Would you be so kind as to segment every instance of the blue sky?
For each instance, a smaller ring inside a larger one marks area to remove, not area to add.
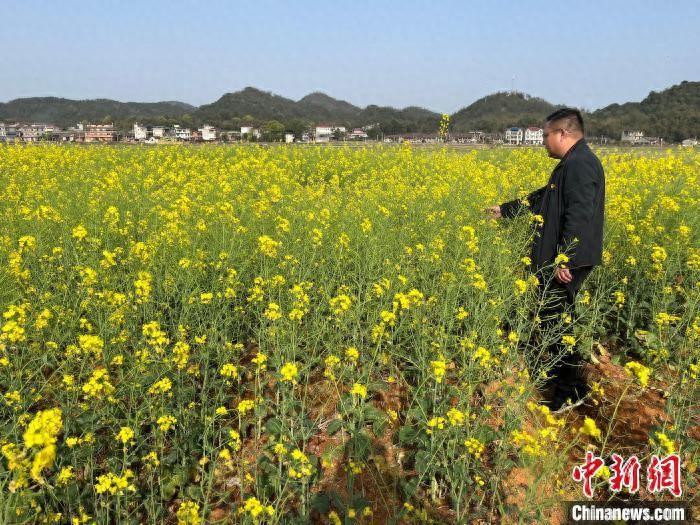
[[[422,106],[439,112],[453,112],[490,93],[512,88],[559,103],[594,109],[616,102],[639,101],[651,91],[663,89],[684,80],[700,80],[700,0],[563,2],[531,0],[507,1],[318,1],[123,1],[26,0],[3,3],[1,11],[4,44],[0,62],[0,101],[29,96],[60,96],[70,98],[111,98],[124,101],[180,100],[196,105],[215,101],[224,93],[252,86],[295,99],[317,90],[358,105]]]

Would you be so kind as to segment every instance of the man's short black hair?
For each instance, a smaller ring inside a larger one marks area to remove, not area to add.
[[[574,108],[560,108],[547,117],[545,122],[548,124],[552,124],[556,122],[560,122],[562,128],[572,132],[577,132],[584,133],[584,125],[582,116],[580,111]]]

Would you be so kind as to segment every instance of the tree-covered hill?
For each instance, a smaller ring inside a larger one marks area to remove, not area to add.
[[[287,129],[297,133],[317,123],[343,125],[349,128],[378,124],[383,133],[437,132],[441,114],[419,107],[397,108],[373,105],[362,108],[320,92],[311,93],[297,101],[252,87],[226,94],[214,102],[197,107],[175,101],[149,103],[121,102],[106,99],[78,100],[50,97],[21,98],[0,104],[0,121],[45,122],[67,127],[81,121],[113,123],[126,132],[136,120],[151,125],[179,124],[190,127],[208,124],[227,129],[236,129],[242,125],[254,125],[269,129]],[[587,133],[591,135],[605,135],[617,140],[624,129],[640,129],[648,136],[661,136],[669,142],[700,135],[700,82],[685,81],[659,92],[652,92],[642,101],[611,105],[585,114]],[[546,116],[560,106],[524,93],[498,92],[479,99],[452,115],[451,130],[456,133],[477,130],[489,132],[501,132],[508,127],[540,125]]]

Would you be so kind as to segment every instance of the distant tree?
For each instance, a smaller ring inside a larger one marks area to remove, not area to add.
[[[341,141],[345,139],[346,133],[340,129],[337,128],[333,130],[332,137],[334,140]]]
[[[263,141],[279,141],[283,140],[284,136],[284,132],[286,128],[284,124],[276,120],[272,120],[265,123],[263,127],[261,135]]]
[[[300,140],[305,131],[311,127],[311,122],[301,119],[293,119],[288,122],[286,126],[286,130],[294,134],[297,140]]]
[[[366,130],[369,139],[376,140],[377,140],[384,135],[383,134],[382,129],[378,126],[374,126]]]

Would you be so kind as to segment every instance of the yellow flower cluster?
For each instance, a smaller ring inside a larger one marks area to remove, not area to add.
[[[634,375],[637,380],[642,387],[647,387],[651,373],[651,369],[645,366],[638,362],[634,361],[631,361],[625,364],[625,370],[628,375]]]
[[[601,437],[601,430],[597,426],[594,420],[589,417],[585,417],[583,425],[579,429],[580,433],[594,438],[600,441]]]
[[[538,415],[542,420],[543,425],[539,429],[532,432],[523,430],[514,430],[511,434],[511,438],[514,445],[528,455],[536,457],[541,457],[551,453],[553,446],[556,446],[559,434],[559,430],[564,426],[564,419],[558,419],[552,415],[548,407],[531,402],[526,405],[532,413]]]
[[[255,522],[266,517],[272,518],[275,514],[275,509],[270,505],[265,506],[255,497],[248,497],[241,508],[237,509],[239,514],[248,514]]]
[[[288,382],[296,384],[298,380],[298,375],[299,373],[297,364],[292,362],[287,362],[281,367],[280,372],[281,380],[284,382]]]
[[[162,394],[172,395],[171,388],[172,390],[172,381],[167,377],[165,377],[152,384],[150,388],[148,389],[148,393],[153,395]]]
[[[465,440],[464,444],[466,447],[469,454],[473,456],[477,459],[481,459],[483,453],[485,449],[485,445],[479,440],[475,438],[469,438]]]
[[[136,487],[130,480],[134,478],[134,474],[132,470],[126,469],[123,475],[120,476],[111,472],[97,477],[97,482],[95,485],[95,491],[99,494],[124,495],[125,491],[136,492]]]
[[[447,367],[447,363],[442,356],[439,360],[434,360],[430,362],[435,380],[439,385],[443,380],[446,374]]]
[[[352,388],[351,390],[351,394],[363,399],[367,397],[367,387],[359,383],[355,383]]]
[[[201,523],[200,514],[200,506],[196,502],[185,500],[179,505],[176,515],[178,521],[178,525],[198,525]]]
[[[656,439],[650,438],[649,442],[653,446],[657,446],[664,450],[667,456],[675,452],[676,448],[673,441],[666,434],[662,432],[656,432],[655,435]]]

